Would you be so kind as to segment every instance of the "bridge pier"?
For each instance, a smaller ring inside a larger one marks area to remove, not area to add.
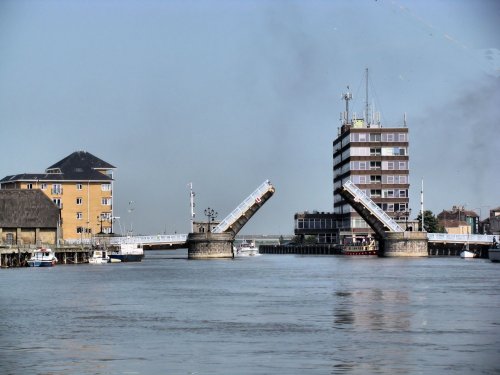
[[[234,258],[233,248],[234,236],[230,233],[225,232],[221,233],[212,233],[190,233],[187,238],[188,250],[188,259],[202,259],[225,258]]]
[[[386,232],[386,235],[383,241],[383,249],[381,255],[387,257],[428,257],[428,241],[426,232],[414,232],[406,231],[404,232]]]

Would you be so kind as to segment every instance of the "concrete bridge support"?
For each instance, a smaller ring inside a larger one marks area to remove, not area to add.
[[[188,259],[202,259],[225,258],[234,258],[233,248],[234,236],[230,233],[222,232],[224,233],[190,233],[187,240],[188,248]]]
[[[387,257],[428,257],[428,241],[426,232],[414,232],[406,231],[404,232],[386,232],[386,236],[383,240],[383,248],[380,255]]]

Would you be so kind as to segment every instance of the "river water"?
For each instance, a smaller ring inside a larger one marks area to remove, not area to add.
[[[59,265],[53,268],[0,269],[0,374],[332,374],[500,374],[500,265],[484,260],[451,258],[399,259],[358,258],[340,256],[317,256],[269,255],[231,260],[187,260],[185,251],[169,252],[148,252],[143,262],[100,265]]]

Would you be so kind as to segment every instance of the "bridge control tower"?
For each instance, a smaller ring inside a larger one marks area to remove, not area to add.
[[[226,258],[230,258],[234,257],[233,248],[233,243],[236,235],[250,219],[266,202],[274,194],[275,189],[268,179],[266,180],[226,217],[214,228],[210,231],[199,233],[190,233],[187,238],[188,254],[188,259]]]

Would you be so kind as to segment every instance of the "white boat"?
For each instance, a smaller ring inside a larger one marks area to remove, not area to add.
[[[89,264],[104,264],[109,262],[110,258],[107,254],[106,250],[97,249],[91,251],[89,259]]]
[[[35,250],[31,257],[27,262],[30,267],[51,267],[55,265],[58,261],[54,254],[50,248],[40,248]]]
[[[468,250],[465,250],[461,252],[460,255],[461,258],[476,258],[477,256],[477,254]]]
[[[119,248],[115,249],[109,254],[110,262],[114,262],[118,260],[122,262],[140,262],[144,256],[144,252],[143,248],[141,244],[133,243],[123,243],[119,245]]]
[[[240,257],[249,256],[258,256],[262,255],[259,252],[258,247],[256,247],[254,242],[252,241],[244,241],[236,248],[236,252],[235,255]]]

